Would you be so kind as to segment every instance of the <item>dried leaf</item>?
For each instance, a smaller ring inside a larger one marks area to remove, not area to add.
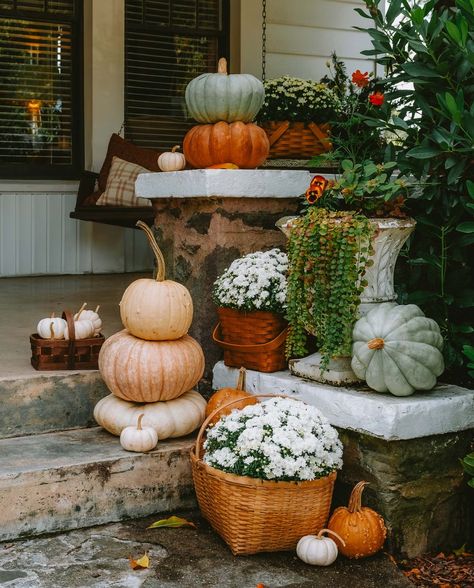
[[[146,552],[142,557],[136,560],[129,556],[130,566],[133,569],[145,569],[150,567],[150,560]]]
[[[457,549],[453,549],[453,554],[456,556],[470,555],[471,554],[466,551],[466,543],[464,543],[461,547]]]
[[[186,526],[188,526],[196,529],[196,525],[192,522],[180,517],[172,516],[166,519],[162,519],[151,524],[147,529],[162,528],[166,527],[171,528],[176,528]]]

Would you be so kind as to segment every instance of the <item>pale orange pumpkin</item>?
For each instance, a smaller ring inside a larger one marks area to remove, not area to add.
[[[136,280],[129,285],[123,295],[120,304],[120,313],[123,324],[130,333],[142,339],[157,341],[178,339],[187,333],[191,324],[193,315],[193,304],[191,296],[186,287],[174,281],[165,279],[165,262],[161,251],[150,228],[143,221],[138,221],[136,225],[145,231],[150,245],[155,255],[157,266],[156,279],[144,278]]]
[[[221,411],[210,421],[209,425],[211,426],[217,422],[221,417],[228,414],[235,409],[243,409],[246,405],[256,404],[258,401],[253,395],[245,391],[246,368],[241,367],[236,388],[225,387],[219,390],[212,395],[209,400],[206,409],[206,418],[212,414],[217,409],[231,402],[242,398],[242,402],[238,402]]]
[[[336,538],[335,540],[341,553],[347,557],[356,559],[366,557],[377,553],[383,546],[387,531],[383,518],[377,512],[370,508],[361,506],[361,498],[364,487],[369,483],[361,480],[353,489],[350,496],[348,507],[338,507],[333,513],[328,524],[328,528],[339,535],[344,540],[345,546]]]
[[[205,168],[218,164],[231,163],[241,168],[255,168],[262,164],[268,156],[270,148],[269,140],[264,130],[255,124],[239,122],[228,123],[221,121],[214,124],[198,125],[189,130],[184,139],[183,148],[186,159],[190,165],[196,168]]]
[[[116,396],[125,400],[145,403],[170,400],[180,396],[194,387],[201,378],[204,370],[204,356],[200,345],[191,337],[187,335],[178,340],[162,341],[147,341],[135,337],[124,329],[105,340],[99,355],[99,370],[109,390]]]

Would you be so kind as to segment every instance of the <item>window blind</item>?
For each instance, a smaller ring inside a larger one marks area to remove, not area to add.
[[[195,124],[187,115],[184,94],[187,83],[200,74],[216,70],[218,57],[228,55],[228,1],[222,0],[126,0],[125,39],[125,136],[140,145],[161,150],[169,149],[175,144],[181,144],[185,132]]]
[[[81,103],[78,77],[77,24],[75,14],[78,9],[78,0],[22,0],[10,1],[0,0],[0,172],[5,177],[71,177],[80,168],[80,107]]]

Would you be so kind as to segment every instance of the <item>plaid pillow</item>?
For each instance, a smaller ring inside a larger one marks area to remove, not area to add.
[[[135,197],[135,182],[139,174],[149,172],[149,170],[141,166],[125,161],[114,155],[107,180],[106,188],[104,192],[97,201],[97,205],[122,206],[130,207],[153,206],[148,199],[142,198]]]

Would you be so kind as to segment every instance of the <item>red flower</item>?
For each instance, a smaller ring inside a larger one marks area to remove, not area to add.
[[[369,83],[369,76],[368,72],[363,73],[359,70],[357,70],[353,72],[352,77],[352,81],[357,87],[362,88],[366,87]]]
[[[381,106],[384,102],[384,94],[380,92],[376,92],[369,95],[369,99],[370,103],[376,106]]]

